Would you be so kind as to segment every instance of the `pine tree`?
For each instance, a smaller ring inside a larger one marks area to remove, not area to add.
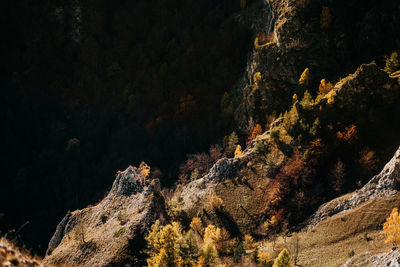
[[[229,136],[228,143],[227,151],[228,155],[228,156],[232,156],[234,153],[238,144],[238,137],[236,133],[235,132],[231,132],[233,133]]]
[[[400,242],[400,215],[397,208],[393,208],[393,209],[390,215],[386,220],[383,226],[383,233],[387,238],[384,243],[392,243],[393,246],[399,246]]]
[[[386,64],[384,70],[386,72],[389,74],[390,74],[400,69],[400,62],[399,57],[397,52],[393,52],[390,57],[386,59]]]
[[[202,266],[207,266],[211,267],[214,266],[218,256],[217,250],[215,244],[212,242],[206,242],[203,246],[201,250],[201,257],[199,257],[204,259],[204,262]]]
[[[290,262],[290,256],[287,250],[285,249],[283,249],[275,260],[273,266],[274,267],[292,267],[292,264]]]

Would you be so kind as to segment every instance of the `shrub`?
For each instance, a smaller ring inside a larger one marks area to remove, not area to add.
[[[85,231],[84,227],[82,223],[78,223],[75,227],[73,232],[73,236],[75,240],[82,244],[86,244],[87,243],[85,239]]]
[[[398,70],[399,70],[400,66],[400,62],[399,57],[397,52],[393,52],[390,57],[386,58],[386,62],[384,70],[386,72],[389,74],[390,74]]]
[[[185,163],[179,166],[180,170],[179,179],[180,183],[185,184],[191,180],[197,179],[205,175],[215,162],[222,157],[222,148],[218,145],[212,145],[209,150],[209,154],[206,153],[192,154],[187,155],[187,159]]]
[[[274,261],[273,267],[290,267],[293,265],[290,262],[290,256],[287,250],[285,249],[283,249],[278,256]]]
[[[191,181],[193,181],[198,179],[199,178],[200,178],[199,170],[197,168],[191,173],[190,180]]]
[[[206,201],[205,208],[208,213],[209,212],[220,210],[222,209],[223,204],[223,200],[214,193],[209,197],[207,203]]]
[[[117,238],[123,235],[126,231],[125,227],[122,227],[117,231],[113,234],[114,239],[115,238]]]
[[[149,176],[151,168],[143,161],[142,161],[139,166],[138,171],[140,174],[146,178]]]
[[[357,127],[353,124],[349,126],[345,128],[346,129],[342,132],[338,131],[337,134],[337,138],[341,141],[347,143],[351,143],[358,139],[358,134]]]
[[[248,249],[249,250],[254,248],[255,247],[255,243],[254,238],[250,235],[245,235],[244,240],[244,245],[245,249]]]
[[[267,264],[272,261],[270,253],[268,251],[264,250],[258,250],[257,253],[257,257],[258,263],[259,261],[262,265],[263,266],[267,265]]]
[[[393,209],[390,215],[386,220],[383,226],[383,233],[386,237],[385,243],[390,243],[395,247],[399,246],[400,242],[400,216],[397,208],[393,208]]]

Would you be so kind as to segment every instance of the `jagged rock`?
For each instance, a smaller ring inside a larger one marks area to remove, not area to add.
[[[137,171],[137,169],[131,166],[130,165],[124,172],[120,172],[117,176],[113,184],[110,194],[116,197],[117,196],[128,196],[133,195],[143,190],[143,184],[145,180]]]
[[[56,231],[52,237],[49,243],[48,248],[46,252],[47,255],[49,255],[53,249],[57,247],[60,243],[66,232],[65,233],[66,225],[68,222],[71,215],[71,214],[69,211],[64,217],[61,222],[57,225]]]
[[[361,189],[350,195],[335,199],[321,206],[313,216],[309,219],[307,223],[309,227],[313,227],[323,220],[337,213],[352,209],[374,198],[378,198],[389,197],[398,193],[398,184],[400,180],[400,146],[394,156],[385,166],[379,174],[375,176]]]
[[[43,261],[47,265],[56,265],[61,264],[85,266],[104,266],[123,265],[128,262],[132,266],[142,265],[144,260],[143,250],[145,246],[144,235],[152,224],[158,219],[163,223],[167,221],[164,199],[160,193],[160,183],[158,179],[148,182],[135,168],[130,166],[124,171],[118,174],[108,195],[96,205],[67,214],[57,227],[56,231],[49,244],[48,254]]]
[[[392,251],[384,253],[377,254],[372,256],[367,259],[368,262],[374,266],[382,266],[399,267],[400,265],[400,252],[399,254],[398,250],[392,250]]]

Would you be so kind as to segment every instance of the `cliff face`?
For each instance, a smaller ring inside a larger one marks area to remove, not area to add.
[[[286,1],[265,1],[263,9],[268,11],[265,15],[253,11],[254,23],[259,25],[253,27],[254,35],[267,34],[267,39],[263,41],[255,41],[253,50],[249,57],[245,76],[241,82],[235,115],[236,124],[243,132],[256,123],[265,124],[268,120],[269,115],[278,114],[288,109],[291,103],[291,98],[294,93],[299,94],[298,87],[298,80],[304,69],[309,68],[311,73],[310,82],[313,86],[309,87],[310,93],[315,94],[320,80],[325,78],[332,82],[351,72],[361,64],[380,59],[382,53],[388,53],[395,45],[395,40],[399,38],[399,28],[398,12],[400,8],[400,4],[393,2],[378,3],[371,1],[328,1],[324,4],[314,0],[297,1],[290,0]],[[262,77],[259,81],[255,81],[254,76],[258,71]],[[378,15],[385,13],[384,18]],[[263,18],[261,23],[259,17]]]
[[[160,185],[158,180],[148,181],[134,167],[130,167],[124,171],[118,174],[108,195],[97,205],[78,210],[67,214],[57,227],[56,231],[49,244],[47,255],[43,262],[47,265],[56,265],[61,264],[85,266],[99,266],[122,265],[126,262],[136,265],[143,264],[144,235],[157,218],[164,223],[167,219],[164,200],[160,193]]]

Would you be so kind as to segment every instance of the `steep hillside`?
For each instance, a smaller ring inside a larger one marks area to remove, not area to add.
[[[64,264],[74,266],[121,266],[127,263],[137,266],[143,265],[144,259],[143,250],[145,246],[144,235],[157,218],[164,223],[168,220],[165,207],[164,200],[160,193],[160,185],[159,180],[148,181],[140,171],[132,166],[118,174],[110,191],[106,197],[96,205],[67,214],[59,224],[50,242],[44,262],[45,265],[55,265]]]
[[[105,1],[62,1],[40,1],[41,8],[28,8],[30,1],[7,5],[8,10],[21,10],[21,23],[5,14],[17,27],[13,33],[24,45],[6,47],[21,56],[5,56],[11,67],[2,73],[5,127],[3,140],[8,161],[4,161],[5,193],[1,193],[0,228],[7,230],[22,224],[19,234],[40,252],[44,252],[43,242],[55,231],[48,245],[43,265],[100,266],[270,266],[275,257],[287,258],[286,247],[294,264],[310,266],[396,265],[400,254],[385,242],[380,228],[392,209],[399,206],[400,145],[400,1],[326,0],[229,0],[219,1],[171,0]],[[101,198],[112,181],[114,171],[127,167],[125,171],[117,171],[111,190],[97,204],[81,208]],[[209,153],[199,153],[210,146]],[[138,168],[129,166],[141,162]]]

